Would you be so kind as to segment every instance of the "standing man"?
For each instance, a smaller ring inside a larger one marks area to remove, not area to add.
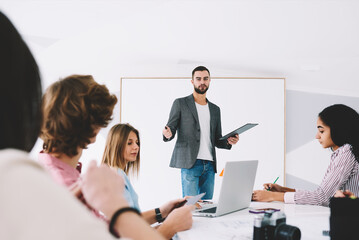
[[[205,192],[203,199],[212,199],[214,187],[214,178],[217,171],[216,166],[216,156],[215,147],[227,149],[231,149],[232,145],[236,144],[238,140],[238,135],[229,138],[225,140],[219,140],[222,136],[220,111],[219,107],[207,100],[206,95],[210,82],[210,72],[205,66],[198,66],[192,72],[192,78],[191,82],[194,87],[193,94],[186,97],[176,99],[172,106],[168,122],[163,131],[163,140],[166,142],[172,140],[178,130],[177,141],[171,158],[170,167],[181,168],[182,190],[183,196],[193,196]]]

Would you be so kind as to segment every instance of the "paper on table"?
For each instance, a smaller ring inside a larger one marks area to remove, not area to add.
[[[248,217],[248,218],[237,220],[239,219],[228,220],[210,221],[195,221],[190,231],[188,231],[188,236],[185,232],[181,232],[179,237],[176,239],[203,239],[210,240],[214,239],[229,240],[253,240],[253,217]],[[210,220],[215,220],[214,218]]]

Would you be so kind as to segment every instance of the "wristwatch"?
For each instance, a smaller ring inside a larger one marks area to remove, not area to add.
[[[164,221],[164,218],[163,218],[159,208],[155,208],[156,218],[157,222],[161,223],[162,222]]]

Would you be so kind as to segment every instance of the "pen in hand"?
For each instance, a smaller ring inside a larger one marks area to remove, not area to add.
[[[274,185],[276,183],[279,177],[280,176],[278,176],[273,183]],[[270,191],[270,187],[269,188],[268,186],[267,191]]]

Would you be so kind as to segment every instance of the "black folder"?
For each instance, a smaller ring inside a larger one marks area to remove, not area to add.
[[[256,126],[257,125],[259,124],[256,123],[248,123],[231,132],[220,138],[219,140],[224,140],[229,138],[230,137],[234,137],[237,133],[238,135]]]

